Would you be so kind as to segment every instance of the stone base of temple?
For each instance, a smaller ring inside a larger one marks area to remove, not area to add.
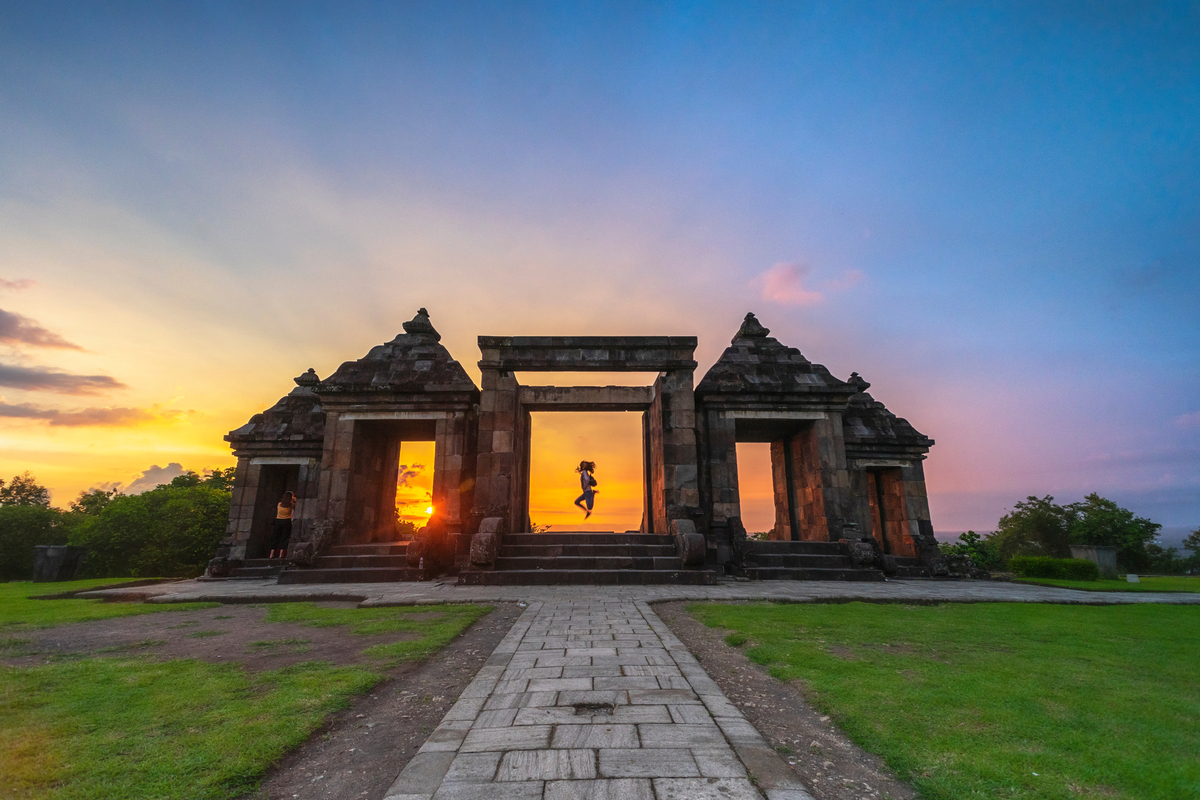
[[[327,555],[319,557],[311,568],[289,568],[280,575],[279,584],[352,583],[415,581],[429,578],[426,570],[408,566],[407,553],[408,542],[386,542],[363,545],[343,545],[333,546]]]
[[[718,583],[716,573],[706,569],[685,569],[672,538],[661,535],[576,532],[561,532],[553,534],[509,534],[505,536],[493,569],[464,571],[459,576],[459,585],[712,585]]]

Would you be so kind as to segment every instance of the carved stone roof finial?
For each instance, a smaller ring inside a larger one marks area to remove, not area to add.
[[[432,337],[435,342],[440,341],[440,335],[434,328],[430,320],[428,312],[425,308],[420,308],[414,318],[411,321],[401,324],[406,334],[428,335]]]
[[[314,369],[310,367],[306,372],[293,379],[298,386],[305,387],[315,386],[319,382],[319,378]]]
[[[853,372],[847,382],[851,386],[855,387],[856,391],[860,393],[865,391],[872,385],[861,377],[857,372]]]
[[[732,342],[736,342],[739,339],[759,339],[766,338],[771,332],[758,321],[753,313],[747,313],[742,324]]]

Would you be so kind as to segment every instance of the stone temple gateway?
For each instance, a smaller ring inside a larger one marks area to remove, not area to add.
[[[481,385],[477,386],[447,351],[423,308],[398,336],[321,380],[312,369],[295,379],[297,388],[227,437],[238,460],[228,533],[209,569],[209,577],[280,575],[281,583],[411,580],[456,573],[460,583],[713,583],[718,577],[880,580],[885,576],[934,577],[948,573],[934,541],[922,464],[933,442],[866,393],[870,385],[855,373],[845,382],[772,337],[750,313],[718,361],[694,383],[696,337],[479,337]],[[529,508],[531,411],[633,411],[642,413],[644,490],[641,530],[635,533],[530,533]],[[433,516],[412,541],[398,541],[395,506],[399,449],[405,441],[434,441]],[[740,442],[770,443],[776,523],[765,540],[748,539],[741,521],[736,446]],[[298,497],[287,567],[265,559],[277,500],[288,489]],[[552,385],[552,372],[657,372],[651,386],[559,387]],[[547,373],[547,385],[521,386],[515,374]]]

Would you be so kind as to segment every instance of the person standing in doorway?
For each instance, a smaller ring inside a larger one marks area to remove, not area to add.
[[[292,518],[296,500],[294,493],[286,490],[277,506],[277,514],[273,527],[269,559],[285,558],[292,530]]]
[[[594,496],[598,491],[594,487],[598,484],[593,475],[596,468],[595,462],[581,461],[576,471],[580,476],[582,494],[575,500],[575,504],[585,511],[585,519],[589,518],[593,510]]]

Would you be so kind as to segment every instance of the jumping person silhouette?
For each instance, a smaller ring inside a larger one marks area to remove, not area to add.
[[[589,518],[593,510],[594,495],[599,491],[593,488],[598,484],[593,475],[596,468],[595,462],[581,461],[579,466],[576,470],[580,476],[581,487],[583,493],[575,500],[575,504],[585,511],[585,519]],[[586,508],[582,504],[586,502]]]

